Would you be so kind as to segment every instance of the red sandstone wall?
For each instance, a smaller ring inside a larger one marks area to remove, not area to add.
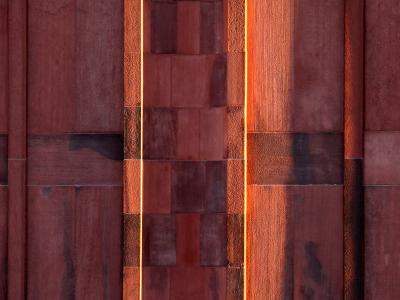
[[[394,299],[400,296],[398,285],[398,216],[399,176],[397,170],[399,135],[399,104],[397,23],[400,15],[397,2],[376,0],[324,1],[250,1],[248,8],[248,114],[244,116],[244,54],[245,50],[244,1],[144,1],[144,55],[141,63],[140,1],[100,1],[0,0],[0,299],[138,299],[140,291],[140,223],[143,218],[142,299],[243,299],[244,258],[247,262],[247,298],[252,299],[298,298],[335,299]],[[244,123],[248,119],[247,236],[243,236],[244,224]],[[247,242],[246,258],[242,253],[245,238]],[[143,179],[143,199],[139,191]],[[141,150],[141,129],[144,133]]]

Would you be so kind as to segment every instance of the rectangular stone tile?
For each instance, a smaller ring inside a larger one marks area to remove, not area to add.
[[[177,109],[177,141],[176,158],[183,160],[198,160],[200,157],[200,109]]]
[[[110,298],[120,298],[122,289],[120,277],[121,273],[122,250],[121,245],[121,229],[122,189],[118,187],[29,187],[28,192],[28,241],[27,256],[28,283],[27,292],[28,298],[36,299],[65,298],[98,298],[108,294]]]
[[[179,300],[184,300],[188,299],[199,300],[226,299],[226,275],[225,268],[214,268],[192,267],[177,267],[170,269],[170,276],[171,280],[170,287],[170,299]]]
[[[203,160],[220,160],[225,158],[226,152],[225,138],[226,134],[226,111],[225,107],[215,108],[205,109],[201,110],[200,115],[200,158]]]
[[[176,231],[175,216],[164,214],[147,214],[143,216],[143,266],[170,266],[176,264]]]
[[[6,299],[7,295],[7,265],[7,253],[8,245],[7,241],[8,223],[8,208],[7,210],[8,203],[7,186],[0,186],[0,298]]]
[[[7,135],[0,135],[0,184],[7,184],[8,178],[8,168],[7,164],[8,156],[8,150]]]
[[[228,106],[226,109],[227,114],[226,117],[226,127],[224,135],[225,135],[225,142],[226,152],[225,157],[229,158],[238,159],[243,159],[244,145],[244,110],[242,106]]]
[[[211,82],[210,93],[210,106],[217,107],[225,106],[227,102],[227,54],[219,54],[214,57],[212,64]]]
[[[226,290],[227,299],[232,300],[239,300],[243,299],[244,295],[244,275],[243,268],[232,267],[228,267],[226,270],[227,282],[227,292]]]
[[[172,2],[170,3],[153,2],[151,5],[151,53],[176,53],[177,28],[177,4]]]
[[[76,93],[78,97],[78,102],[76,108],[77,122],[76,132],[121,132],[123,123],[122,117],[123,105],[123,44],[123,1],[93,0],[77,0],[74,8],[75,18],[74,28],[76,37],[74,53],[76,57],[75,76]],[[50,20],[47,27],[54,27]],[[60,76],[59,72],[51,75],[55,77]],[[50,100],[60,105],[59,101]],[[63,1],[57,3],[63,6]],[[48,47],[47,43],[44,47]]]
[[[140,282],[139,267],[124,267],[123,270],[123,300],[136,299],[140,298]]]
[[[226,214],[203,214],[201,217],[201,241],[200,246],[201,266],[227,266],[227,218]]]
[[[228,265],[231,267],[242,267],[244,263],[244,219],[243,214],[227,214],[227,253]]]
[[[341,134],[331,133],[312,134],[290,133],[250,133],[248,136],[248,179],[250,184],[341,184],[343,180],[343,142]]]
[[[58,295],[62,298],[74,297],[75,293],[75,287],[76,274],[74,269],[75,265],[74,247],[75,233],[75,213],[74,208],[75,188],[54,188],[46,187],[44,188],[28,188],[28,197],[28,238],[27,261],[28,279],[27,294],[28,298],[46,299]]]
[[[73,134],[71,135],[31,135],[28,139],[28,183],[31,185],[85,185],[89,184],[106,185],[121,185],[123,172],[123,147],[121,135],[114,134]]]
[[[177,266],[199,266],[200,260],[200,214],[194,213],[196,214],[176,214],[176,228],[177,232],[176,236]]]
[[[161,55],[145,54],[143,60],[144,71],[143,88],[144,96],[144,100],[143,104],[147,107],[155,106],[160,107],[169,107],[171,102],[171,56],[167,55]]]
[[[226,212],[227,185],[227,166],[226,161],[206,161],[206,188],[205,207],[207,212]]]
[[[138,267],[140,264],[140,214],[123,214],[123,228],[124,232],[123,247],[123,267]]]
[[[244,164],[243,160],[227,160],[227,213],[236,214],[242,214],[244,210]]]
[[[201,53],[220,53],[224,52],[225,48],[225,33],[224,10],[224,5],[222,1],[216,2],[201,2]]]
[[[400,225],[400,221],[399,217],[400,211],[400,205],[399,201],[400,195],[400,187],[366,187],[365,192],[365,295],[365,299],[395,299],[400,297],[400,288],[396,281],[399,276],[399,269],[400,259],[399,255],[400,249],[400,243],[398,236]]]
[[[226,67],[227,63],[225,54],[219,54],[217,55],[181,55],[172,57],[172,105],[175,107],[194,107],[223,106],[226,102]]]
[[[53,1],[48,3],[38,0],[34,0],[29,2],[28,23],[28,33],[29,39],[27,47],[28,59],[28,83],[27,87],[29,100],[27,106],[29,116],[28,121],[28,130],[33,133],[57,133],[70,132],[76,129],[78,95],[76,87],[76,74],[75,69],[77,62],[76,51],[76,8],[74,2]]]
[[[227,101],[228,105],[235,106],[240,106],[244,104],[244,100],[245,94],[244,95],[245,87],[245,53],[241,52],[238,53],[234,52],[229,52],[227,55]],[[240,2],[240,0],[231,0],[231,2]]]
[[[173,159],[176,154],[176,130],[177,122],[176,111],[165,108],[146,108],[144,111],[144,119],[143,128],[144,140],[143,159]]]
[[[140,95],[141,91],[141,48],[141,19],[140,21],[141,2],[133,1],[124,1],[123,4],[123,31],[124,35],[123,46],[123,68],[124,105],[125,107],[134,106],[140,106],[141,100],[142,100]],[[143,38],[145,45],[143,51],[147,54],[149,47],[149,43],[150,33],[147,32],[149,27],[147,15],[148,11],[148,1],[143,1],[144,7],[144,26],[146,29],[146,33]]]
[[[125,159],[123,162],[123,167],[124,171],[123,178],[123,187],[124,191],[123,202],[123,213],[138,214],[140,211],[140,173],[141,164],[140,160],[136,159]]]
[[[75,234],[74,247],[71,251],[75,257],[75,262],[74,271],[76,275],[75,286],[75,295],[76,299],[99,299],[103,298],[120,299],[122,295],[122,284],[121,277],[122,267],[121,263],[123,254],[121,225],[123,217],[121,213],[122,209],[122,188],[118,187],[83,187],[76,189],[75,212],[75,218],[74,222]]]
[[[365,157],[364,180],[364,184],[368,185],[381,184],[400,184],[400,167],[398,163],[400,159],[400,153],[398,150],[400,146],[400,132],[366,132],[365,134],[364,153]]]
[[[161,161],[148,161],[144,160],[143,163],[143,213],[171,213],[171,165],[169,162]]]
[[[178,1],[177,4],[177,53],[182,54],[200,54],[200,44],[201,24],[201,20],[200,9],[201,5],[199,1]]]
[[[184,162],[176,162],[172,163],[172,186],[171,190],[172,202],[172,212],[203,212],[205,207],[206,185],[206,167],[204,162],[191,162],[188,161]]]
[[[248,110],[249,130],[253,131],[328,132],[342,130],[343,118],[343,89],[344,9],[343,2],[333,1],[319,2],[310,0],[298,2],[274,0],[267,2],[260,1],[250,5],[248,13],[249,27],[248,38],[251,42],[248,49],[249,65],[249,76],[248,83],[250,100]]]
[[[170,300],[170,273],[169,268],[165,267],[143,267],[143,299],[150,300]]]
[[[293,298],[297,299],[311,297],[318,299],[341,299],[342,295],[343,275],[343,226],[342,222],[343,208],[342,202],[343,190],[341,186],[293,186],[289,187],[281,186],[249,186],[248,227],[247,231],[248,283],[249,297],[253,299],[286,298]]]
[[[227,276],[226,267],[207,267],[205,273],[205,293],[204,298],[205,300],[224,299],[230,299],[226,297]]]
[[[241,0],[228,0],[225,5],[225,24],[227,34],[226,38],[227,52],[232,53],[244,52],[245,50],[246,38],[245,40],[246,22],[245,16],[247,7],[246,6],[247,3]]]
[[[28,82],[28,131],[35,133],[102,132],[122,132],[123,72],[123,18],[122,0],[115,3],[95,0],[71,2],[53,1],[51,3],[36,0],[29,2],[28,21]]]
[[[365,1],[365,81],[365,123],[367,130],[400,130],[400,103],[398,100],[400,96],[400,80],[398,75],[400,71],[400,67],[398,63],[398,50],[400,46],[400,41],[394,33],[397,32],[398,26],[397,25],[400,20],[400,10],[397,1],[391,0],[386,1],[372,0]]]
[[[124,110],[124,159],[140,159],[141,155],[140,150],[141,128],[141,107],[126,107]]]

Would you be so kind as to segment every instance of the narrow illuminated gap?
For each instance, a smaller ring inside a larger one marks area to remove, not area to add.
[[[244,48],[245,61],[244,64],[244,177],[244,215],[244,246],[243,265],[244,263],[243,272],[243,295],[244,299],[247,299],[247,134],[248,130],[247,123],[247,117],[248,95],[248,33],[248,5],[247,0],[244,0],[244,16],[245,20],[244,25],[244,41],[245,39]]]
[[[140,243],[139,248],[139,299],[142,300],[143,298],[143,276],[142,272],[143,268],[143,176],[144,168],[143,164],[144,126],[144,99],[143,86],[144,82],[143,69],[143,61],[144,43],[143,39],[144,29],[144,0],[141,0],[140,3],[140,200],[140,215],[139,219],[140,224],[139,243]]]

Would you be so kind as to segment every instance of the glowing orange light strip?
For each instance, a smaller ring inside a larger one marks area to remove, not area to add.
[[[244,53],[245,57],[244,70],[244,177],[243,175],[244,181],[244,250],[243,275],[243,298],[246,300],[247,298],[247,136],[248,128],[247,122],[248,90],[248,31],[248,5],[247,0],[244,0],[244,16],[245,20],[244,27]]]
[[[142,300],[143,298],[142,284],[143,280],[142,270],[143,268],[143,213],[143,153],[143,145],[144,135],[143,137],[144,130],[143,121],[144,115],[143,111],[144,103],[143,94],[144,96],[143,89],[144,80],[143,71],[143,60],[144,44],[143,40],[144,28],[144,0],[141,0],[140,3],[140,129],[141,133],[140,134],[140,219],[140,232],[139,243],[140,241],[139,250],[139,299]]]

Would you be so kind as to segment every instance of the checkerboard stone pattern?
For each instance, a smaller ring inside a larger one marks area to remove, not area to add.
[[[143,299],[241,299],[243,282],[243,200],[244,60],[244,3],[236,1],[156,1],[144,0],[143,119],[143,258]],[[138,171],[140,120],[139,101],[130,101],[136,105],[126,105],[125,112],[125,208],[124,299],[132,299],[138,289],[137,273],[138,259],[136,241],[139,234],[137,197],[138,191],[130,184],[139,178]],[[136,69],[133,61],[130,66],[125,65],[125,72],[134,73]],[[125,47],[125,59],[134,47]],[[127,22],[135,22],[131,17]],[[131,38],[125,34],[125,40]]]

